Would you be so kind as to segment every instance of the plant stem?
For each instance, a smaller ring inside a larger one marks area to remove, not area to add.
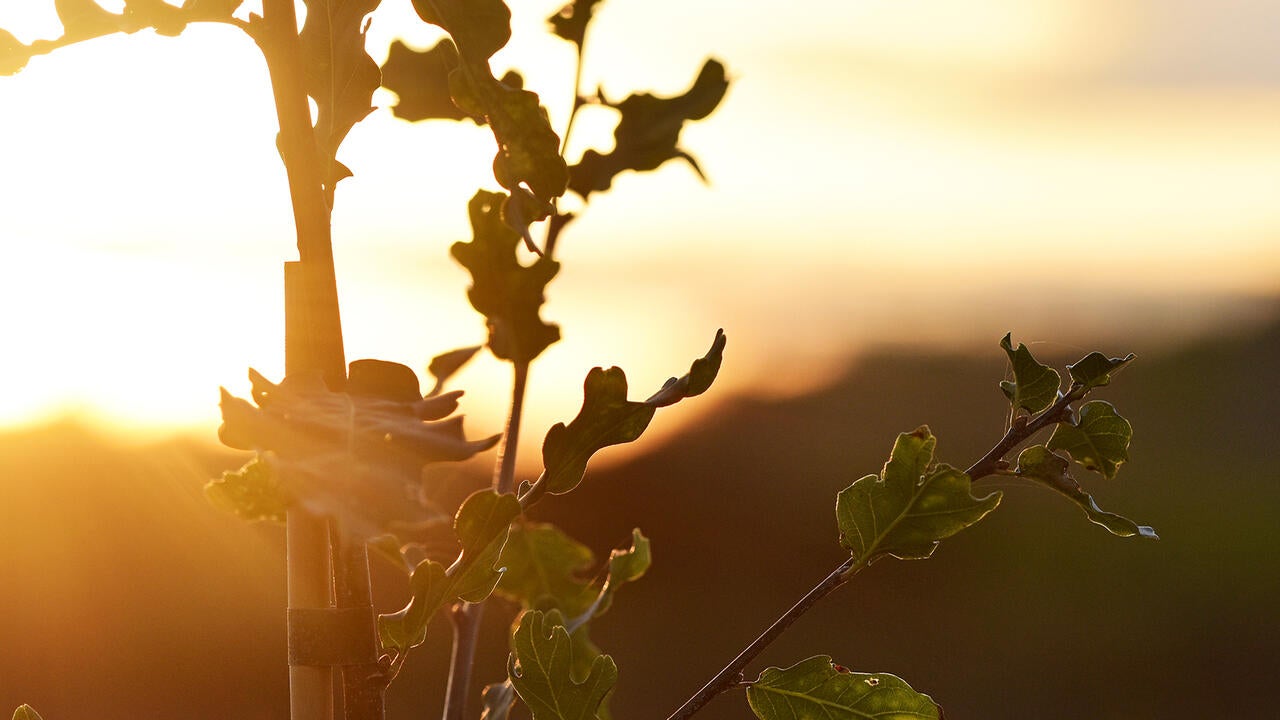
[[[1000,441],[987,453],[965,471],[973,482],[998,472],[1001,468],[1004,456],[1020,444],[1044,428],[1068,420],[1071,415],[1070,404],[1082,398],[1086,391],[1082,388],[1074,386],[1047,409],[1033,418],[1018,416]]]
[[[850,579],[852,575],[848,572],[853,569],[851,558],[840,565],[776,620],[708,683],[670,716],[667,720],[683,720],[693,715],[716,696],[739,685],[743,669],[817,602]]]
[[[471,679],[483,616],[484,603],[462,603],[449,614],[454,628],[454,641],[444,707],[443,720],[463,720],[470,691]],[[514,477],[520,430],[530,362],[516,360],[513,364],[513,384],[510,410],[494,472],[493,487],[500,494],[511,493],[515,487]]]

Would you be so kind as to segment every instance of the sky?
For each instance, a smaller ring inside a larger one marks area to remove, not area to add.
[[[711,0],[607,0],[599,8],[585,54],[584,85],[616,100],[632,92],[680,93],[708,55],[726,63],[734,83],[720,111],[684,133],[683,145],[700,159],[710,185],[676,162],[652,174],[623,176],[565,233],[558,254],[564,266],[543,312],[565,335],[533,369],[528,427],[539,429],[576,412],[582,379],[591,365],[624,366],[639,398],[685,370],[723,326],[730,339],[720,392],[791,393],[817,386],[870,346],[911,342],[995,351],[1000,335],[1071,344],[1173,341],[1261,318],[1280,285],[1280,56],[1268,31],[1280,25],[1280,3],[1242,0],[802,0],[784,5]],[[264,66],[253,43],[233,28],[196,26],[174,40],[145,33],[100,39],[36,59],[16,77],[0,78],[0,377],[7,378],[0,425],[19,425],[68,413],[147,432],[216,427],[218,385],[244,394],[249,365],[276,379],[283,373],[281,263],[296,258],[284,173],[274,149],[274,115]],[[356,174],[339,186],[333,228],[348,356],[391,359],[421,370],[435,353],[484,341],[483,321],[465,303],[466,274],[447,257],[449,244],[469,237],[464,206],[477,187],[491,187],[492,135],[468,123],[407,124],[390,116],[394,95],[380,90],[375,114],[354,129],[338,155]],[[572,48],[542,30],[559,1],[514,3],[514,41],[494,59],[495,70],[518,66],[561,129],[571,100]],[[510,379],[498,361],[483,357],[457,379],[475,435],[498,430]],[[407,0],[386,0],[371,20],[369,51],[380,60],[394,37],[428,48],[440,33],[417,20]],[[25,41],[60,34],[51,1],[0,4],[0,25]],[[568,153],[611,145],[612,111],[587,108]],[[690,404],[685,421],[712,410]]]

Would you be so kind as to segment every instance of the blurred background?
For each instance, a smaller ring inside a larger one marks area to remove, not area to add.
[[[1113,538],[1054,496],[1014,486],[991,519],[943,545],[930,562],[880,562],[805,618],[751,670],[824,653],[857,670],[895,672],[940,702],[950,717],[1273,717],[1280,657],[1274,541],[1280,474],[1272,460],[1280,342],[1280,58],[1269,29],[1280,26],[1280,4],[1242,0],[1106,3],[1094,0],[807,0],[790,4],[610,0],[600,5],[586,49],[585,86],[616,100],[631,92],[682,93],[708,54],[725,61],[735,82],[721,110],[682,136],[712,184],[675,162],[652,174],[623,176],[566,231],[544,314],[565,336],[534,366],[521,473],[535,474],[541,433],[577,412],[583,375],[594,365],[625,367],[637,397],[684,371],[722,326],[731,339],[721,380],[709,395],[661,413],[640,444],[601,453],[581,491],[540,509],[605,555],[638,525],[654,540],[655,564],[593,631],[621,666],[615,717],[663,717],[841,559],[831,510],[833,493],[882,464],[896,433],[930,423],[943,461],[965,466],[1000,437],[1007,407],[995,384],[1008,370],[996,341],[1009,330],[1044,360],[1071,362],[1090,350],[1140,357],[1105,393],[1136,426],[1132,458],[1115,481],[1089,484],[1101,504],[1160,530],[1159,543]],[[285,718],[283,533],[218,514],[199,497],[203,481],[245,460],[215,446],[218,385],[243,394],[249,365],[276,379],[283,373],[281,268],[296,253],[265,70],[251,41],[232,28],[192,27],[181,37],[115,36],[59,51],[0,81],[0,378],[0,709],[30,701],[48,718]],[[477,187],[491,187],[492,135],[467,123],[403,124],[388,112],[396,97],[380,91],[377,112],[355,128],[339,156],[356,174],[339,186],[334,237],[348,356],[391,359],[421,370],[435,353],[484,341],[483,321],[466,304],[467,274],[448,259],[448,245],[469,236],[464,204]],[[513,3],[515,37],[494,68],[518,67],[562,128],[572,99],[573,48],[543,31],[559,1]],[[510,388],[507,368],[483,356],[456,379],[474,436],[498,430]],[[421,652],[392,690],[392,718],[435,713],[447,651],[444,640]],[[370,27],[370,52],[380,60],[394,37],[425,49],[438,37],[403,0],[384,0]],[[0,5],[0,25],[25,42],[61,33],[52,2]],[[568,154],[611,146],[612,110],[585,109]],[[482,680],[502,675],[501,622],[494,619]],[[404,580],[380,567],[381,605],[403,603]],[[744,717],[743,699],[726,695],[705,716]],[[450,488],[485,475],[487,458],[452,475]]]

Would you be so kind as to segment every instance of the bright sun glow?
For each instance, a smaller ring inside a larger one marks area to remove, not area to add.
[[[1273,294],[1280,286],[1274,189],[1280,182],[1280,93],[1270,86],[1123,85],[1147,48],[1174,48],[1131,11],[1093,0],[983,0],[961,6],[937,0],[810,0],[786,14],[759,2],[602,3],[588,48],[585,89],[617,100],[634,91],[680,92],[709,51],[727,62],[735,81],[723,110],[683,138],[713,180],[710,190],[675,162],[656,175],[623,175],[564,236],[562,274],[551,287],[545,316],[563,325],[565,338],[534,369],[531,428],[572,417],[585,371],[594,364],[626,366],[637,396],[684,370],[722,325],[730,335],[726,388],[793,391],[823,381],[853,350],[923,332],[957,343],[1013,327],[1050,328],[1064,317],[1082,328],[1110,314],[1092,298],[1100,288],[1151,297]],[[0,423],[16,424],[69,411],[93,414],[121,427],[216,424],[218,384],[242,392],[248,365],[278,378],[282,370],[281,263],[296,257],[284,174],[274,149],[275,118],[264,64],[252,42],[232,27],[197,26],[175,39],[145,33],[105,38],[35,59],[15,77],[0,78],[0,237],[0,307],[5,307],[0,374],[9,380]],[[468,236],[464,204],[477,187],[491,187],[492,136],[472,123],[403,124],[383,109],[355,128],[339,154],[356,173],[341,184],[333,223],[348,357],[382,357],[421,369],[435,353],[484,341],[484,329],[465,301],[466,275],[447,259],[448,244]],[[518,65],[560,128],[569,105],[572,51],[540,30],[560,1],[515,4],[513,43],[494,59],[495,69]],[[481,360],[459,378],[476,433],[499,428],[509,380],[498,362]],[[424,49],[441,33],[417,20],[408,0],[386,0],[373,18],[369,49],[379,59],[396,36]],[[0,5],[0,24],[24,42],[60,33],[51,2]],[[610,145],[612,110],[585,111],[569,153]],[[1001,312],[1003,294],[1055,283],[1058,304],[1013,317]],[[1059,261],[1072,253],[1097,258],[1096,271],[1071,285],[1059,280]],[[1003,284],[978,287],[955,278],[982,272],[995,259],[1020,266]],[[903,329],[902,308],[918,308],[916,325]],[[374,103],[387,108],[395,96],[379,91]],[[1121,328],[1091,327],[1096,340]]]

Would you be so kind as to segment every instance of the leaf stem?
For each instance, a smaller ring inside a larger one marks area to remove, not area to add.
[[[442,720],[463,720],[469,694],[484,607],[483,603],[463,603],[455,607],[450,615],[454,630],[454,641]],[[513,492],[519,433],[530,365],[529,361],[514,361],[513,366],[513,383],[510,410],[494,471],[493,487],[500,495]]]
[[[1082,398],[1088,391],[1082,386],[1074,384],[1067,393],[1059,397],[1055,403],[1034,418],[1018,415],[1000,441],[979,460],[965,471],[973,482],[1001,471],[1004,456],[1027,439],[1046,427],[1069,420],[1071,416],[1070,404]]]
[[[851,558],[840,565],[776,620],[708,683],[670,716],[667,720],[684,720],[690,717],[718,695],[741,684],[743,669],[817,602],[850,579],[854,570],[853,559]]]

